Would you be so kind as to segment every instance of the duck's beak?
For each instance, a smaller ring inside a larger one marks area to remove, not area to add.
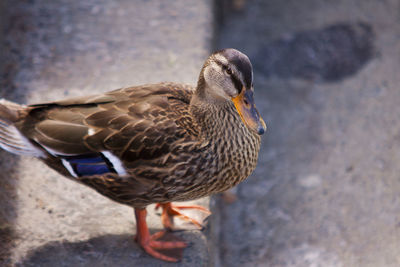
[[[249,89],[243,88],[240,94],[233,98],[231,98],[242,120],[247,127],[253,131],[261,135],[266,131],[266,125],[264,121],[261,117],[254,103],[253,90]]]

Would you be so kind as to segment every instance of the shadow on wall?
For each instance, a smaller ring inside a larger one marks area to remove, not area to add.
[[[104,266],[108,265],[117,266],[123,266],[122,263],[126,260],[118,261],[121,259],[131,258],[133,259],[141,257],[145,258],[150,256],[144,254],[144,253],[135,243],[131,235],[106,235],[75,243],[69,242],[51,242],[30,252],[21,264],[21,266],[29,265],[33,263],[38,266],[87,266],[87,264],[94,266]]]
[[[72,242],[50,242],[43,246],[35,249],[30,252],[18,266],[39,266],[43,267],[62,266],[126,266],[129,261],[140,266],[165,266],[165,263],[157,260],[150,256],[139,247],[130,234],[125,234],[117,235],[110,234],[92,238],[84,241]],[[186,240],[191,240],[189,249],[194,250],[204,248],[207,241],[198,234],[184,231],[177,234]],[[208,262],[202,262],[202,258],[193,258],[193,253],[185,253],[181,262],[172,266],[209,266]],[[150,229],[153,233],[155,229]]]
[[[275,75],[282,78],[288,78],[292,77],[317,80],[315,81],[332,82],[341,80],[354,74],[359,70],[373,57],[375,53],[373,45],[374,36],[373,31],[371,26],[365,23],[360,22],[352,24],[341,23],[332,25],[322,29],[300,32],[272,42],[261,47],[251,58],[255,58],[255,67],[267,77]]]

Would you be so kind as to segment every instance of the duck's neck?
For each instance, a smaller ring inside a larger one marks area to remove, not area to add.
[[[198,124],[201,125],[203,137],[207,139],[221,138],[225,136],[230,138],[234,138],[234,135],[238,133],[237,131],[243,131],[245,127],[242,123],[240,117],[231,101],[223,99],[205,99],[203,95],[195,94],[192,99],[191,104],[191,111],[193,115],[197,120]]]
[[[193,116],[197,121],[201,129],[200,134],[203,141],[209,149],[206,153],[206,157],[209,161],[206,166],[212,171],[216,178],[209,181],[208,187],[211,192],[221,192],[235,185],[250,175],[256,166],[260,144],[260,137],[249,130],[242,121],[234,105],[231,101],[217,102],[210,102],[205,100],[200,96],[195,94],[192,98],[190,108]]]

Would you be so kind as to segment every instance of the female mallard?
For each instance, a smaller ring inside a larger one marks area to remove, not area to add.
[[[213,54],[207,59],[201,71],[196,88],[174,83],[164,83],[123,88],[100,95],[71,99],[42,104],[23,106],[3,100],[0,101],[0,146],[10,152],[38,157],[61,174],[95,189],[100,193],[117,202],[134,207],[137,224],[137,242],[148,254],[166,261],[179,260],[161,253],[163,249],[187,247],[183,241],[157,241],[163,232],[150,235],[146,223],[146,205],[159,202],[164,209],[162,218],[165,226],[171,226],[170,216],[179,215],[179,207],[173,207],[169,202],[192,200],[229,189],[250,175],[256,166],[260,144],[260,135],[265,132],[266,127],[254,104],[252,66],[247,56],[234,49],[224,49]]]

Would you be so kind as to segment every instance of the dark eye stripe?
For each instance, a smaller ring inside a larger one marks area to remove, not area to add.
[[[230,76],[232,77],[231,78],[233,82],[233,83],[239,94],[241,93],[242,89],[242,84],[240,80],[235,76],[235,74],[234,74]]]
[[[240,94],[242,90],[242,84],[240,80],[235,74],[236,73],[232,73],[230,76],[234,85],[238,92]],[[215,63],[218,65],[225,71],[229,68],[221,62],[217,60],[215,60]]]
[[[250,62],[242,57],[234,57],[230,59],[230,61],[231,63],[236,66],[237,69],[243,74],[243,78],[247,88],[248,88],[251,86],[252,78],[252,67]]]

